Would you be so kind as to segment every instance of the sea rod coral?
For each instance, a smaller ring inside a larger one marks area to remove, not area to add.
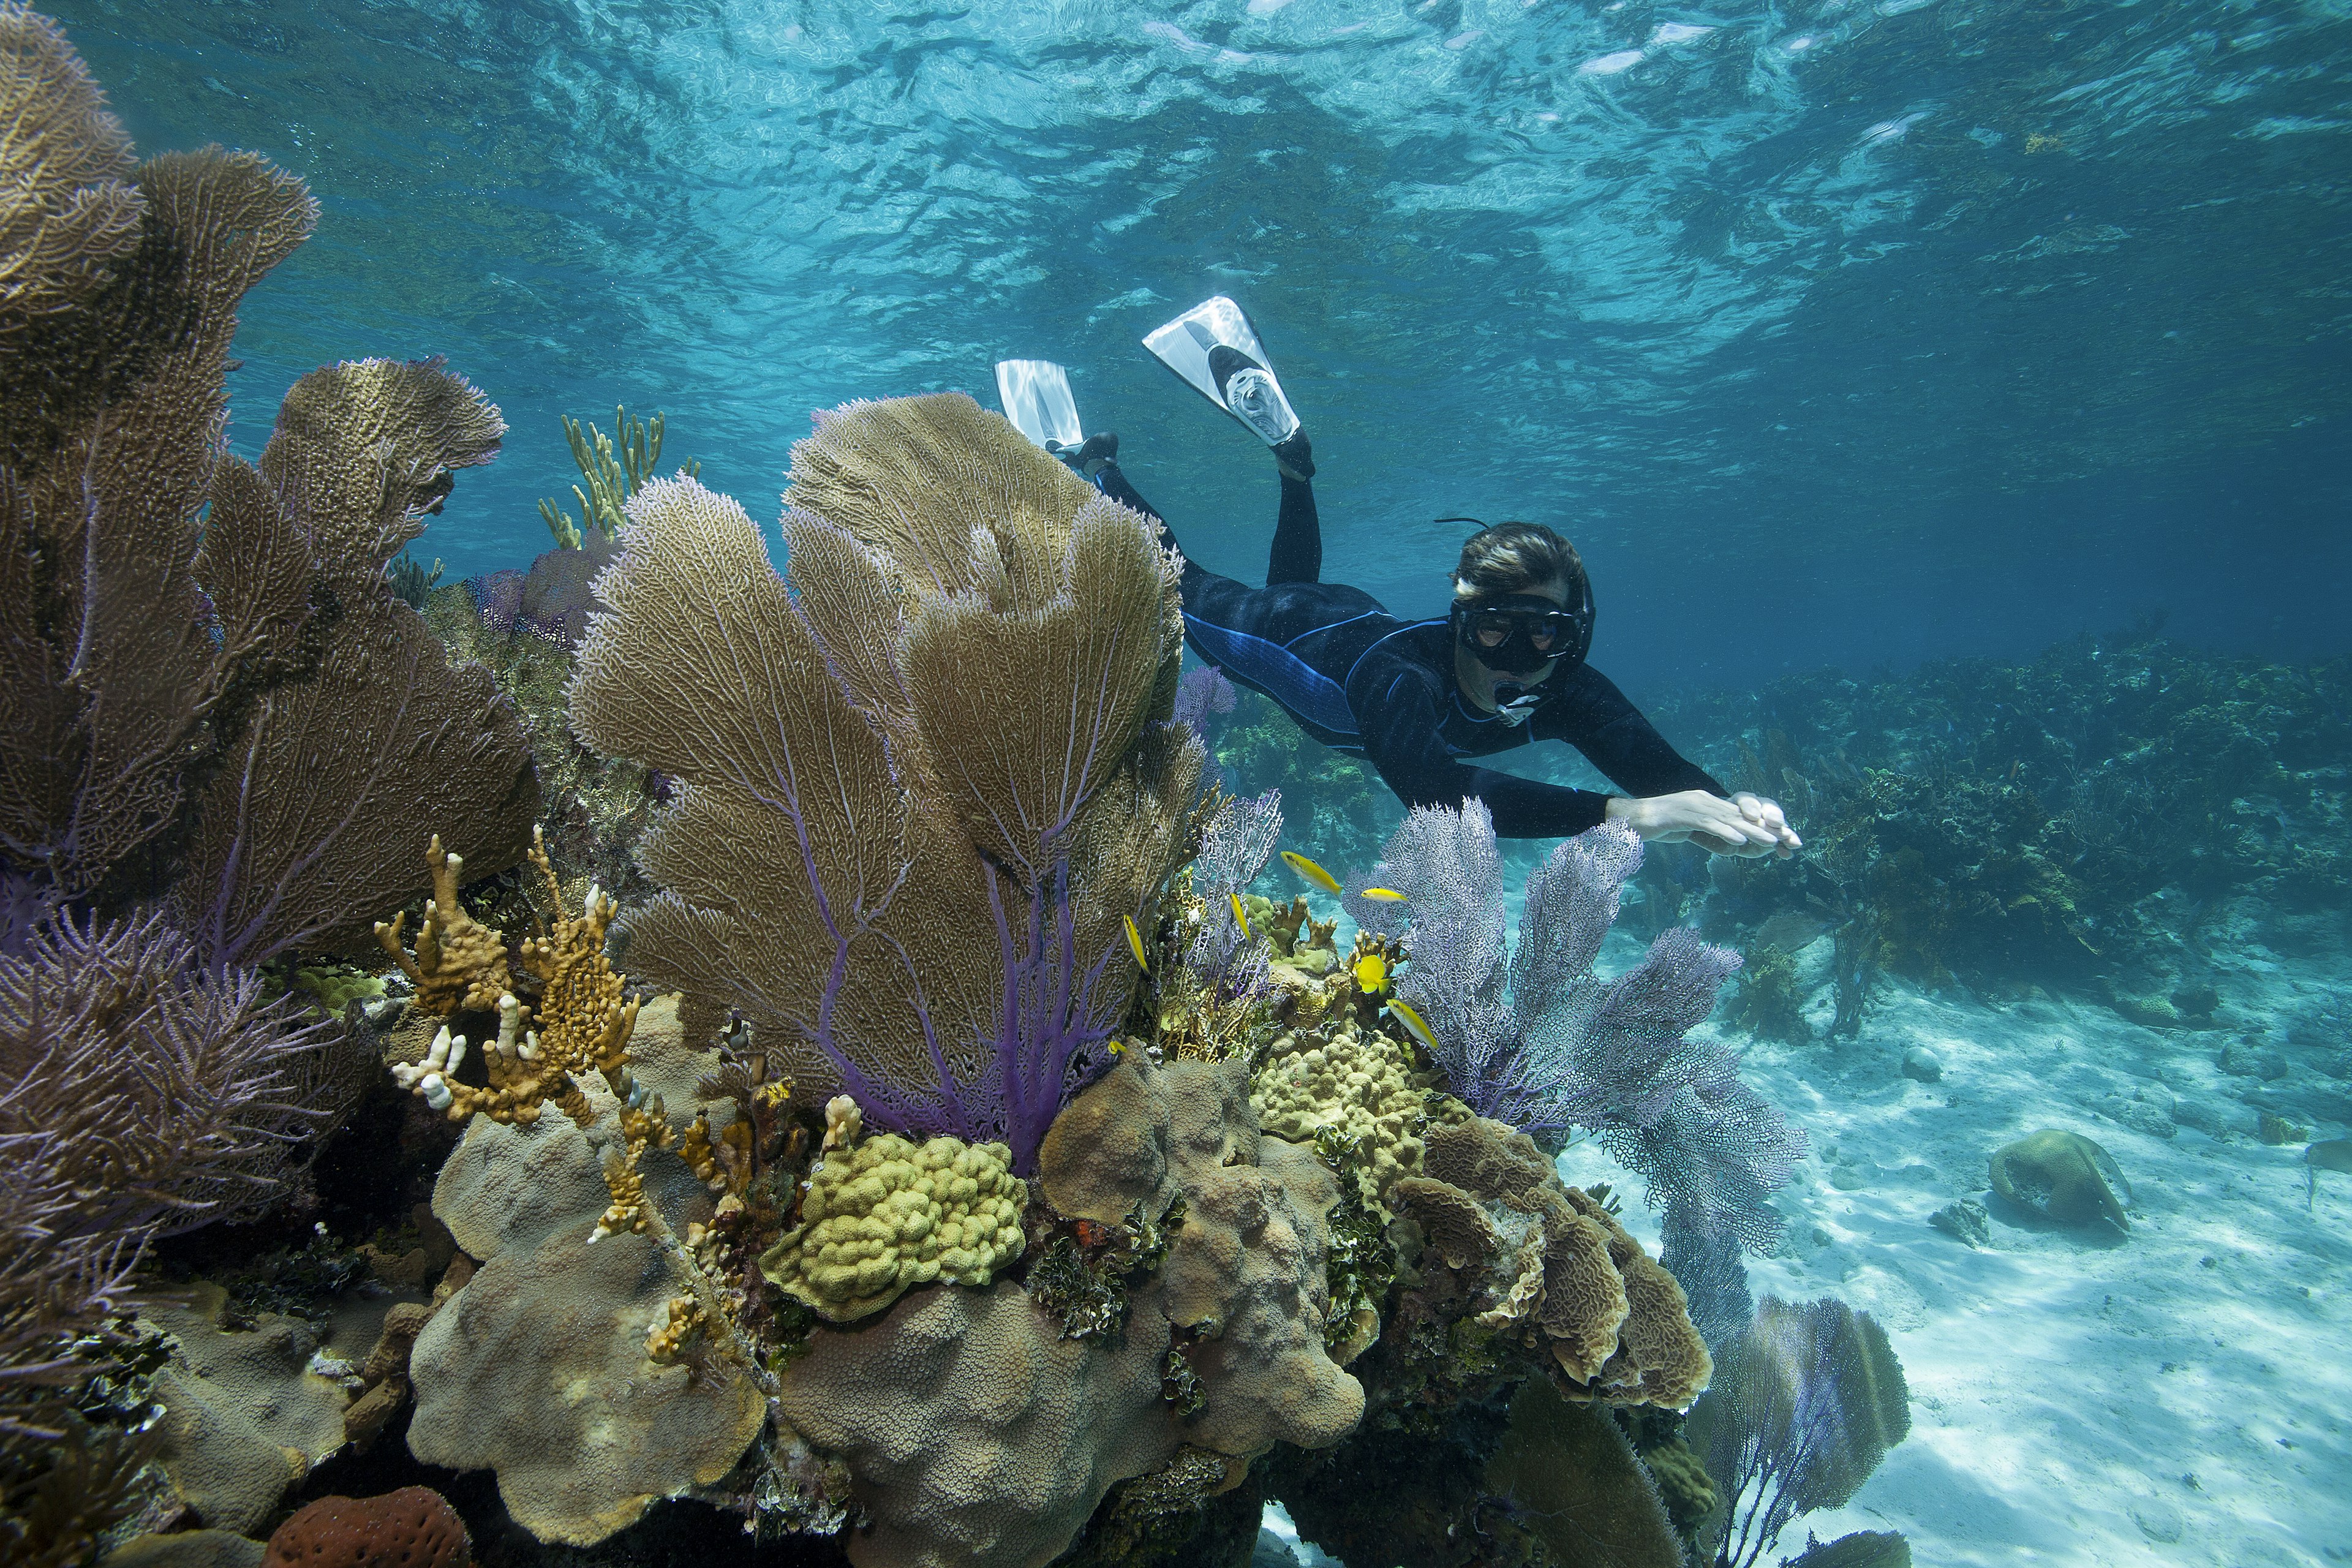
[[[623,921],[633,968],[686,994],[691,1030],[739,1010],[805,1097],[849,1092],[880,1129],[1008,1143],[1022,1173],[1066,1098],[1107,1059],[1100,1044],[1124,1009],[1136,973],[1124,937],[1190,846],[1202,753],[1185,731],[1170,724],[1181,639],[1173,563],[1140,516],[1107,500],[966,397],[940,395],[849,405],[796,447],[781,578],[741,508],[688,479],[652,480],[633,497],[620,558],[597,584],[609,612],[593,622],[572,692],[576,729],[599,752],[635,758],[678,781],[640,847],[640,862],[665,891]]]

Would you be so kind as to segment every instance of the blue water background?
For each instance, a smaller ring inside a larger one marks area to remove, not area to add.
[[[251,452],[293,377],[339,357],[442,353],[502,405],[514,429],[498,464],[467,476],[422,545],[457,575],[522,563],[549,542],[532,504],[573,479],[558,416],[665,408],[671,445],[772,530],[783,468],[814,407],[942,387],[989,396],[994,358],[1047,356],[1068,363],[1090,426],[1121,432],[1132,473],[1213,568],[1261,571],[1274,476],[1255,443],[1142,353],[1140,334],[1210,292],[1231,292],[1257,318],[1322,461],[1328,570],[1412,613],[1438,605],[1459,529],[1436,515],[1529,516],[1567,529],[1594,566],[1601,618],[1595,660],[1635,689],[2033,647],[2162,607],[2186,638],[2293,658],[2346,652],[2352,521],[2352,13],[2339,4],[1816,3],[1716,11],[1615,0],[1253,0],[1214,4],[333,4],[68,2],[53,5],[145,152],[218,142],[258,150],[308,179],[325,208],[318,236],[247,301],[232,439]]]

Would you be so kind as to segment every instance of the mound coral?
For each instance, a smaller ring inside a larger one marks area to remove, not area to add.
[[[1115,1482],[1160,1470],[1184,1444],[1237,1468],[1278,1442],[1321,1447],[1344,1437],[1361,1415],[1362,1390],[1324,1350],[1326,1215],[1339,1198],[1335,1178],[1311,1150],[1259,1134],[1241,1064],[1181,1060],[1162,1066],[1129,1058],[1074,1101],[1043,1142],[1038,1183],[1064,1219],[1111,1226],[1138,1215],[1176,1215],[1158,1269],[1129,1279],[1125,1315],[1114,1331],[1074,1337],[1023,1288],[1003,1280],[982,1290],[927,1287],[907,1294],[879,1321],[850,1333],[819,1327],[782,1376],[782,1410],[812,1443],[849,1461],[855,1495],[875,1522],[849,1543],[860,1564],[1043,1563],[1061,1552]]]
[[[1001,1144],[969,1145],[944,1136],[917,1144],[886,1132],[830,1150],[812,1170],[802,1203],[800,1226],[784,1236],[761,1261],[770,1279],[833,1321],[848,1321],[882,1309],[912,1286],[940,1282],[982,1287],[1020,1256],[1025,1244],[1021,1224],[1027,1189],[1009,1170],[1010,1151]]]
[[[738,1009],[806,1097],[848,1091],[878,1128],[1007,1143],[1022,1173],[1065,1099],[1107,1059],[1100,1045],[1125,1007],[1136,973],[1124,935],[1189,847],[1202,758],[1196,742],[1169,725],[1181,639],[1173,563],[1141,516],[1112,504],[967,397],[934,396],[854,405],[829,416],[796,448],[788,516],[789,584],[740,508],[689,479],[653,479],[632,499],[621,557],[597,584],[611,610],[591,625],[572,692],[575,728],[602,752],[634,757],[679,781],[638,851],[646,870],[667,889],[625,921],[632,964],[686,994],[697,1032]]]
[[[1354,1174],[1365,1204],[1377,1204],[1399,1178],[1417,1173],[1423,1150],[1419,1130],[1426,1116],[1427,1087],[1402,1044],[1381,1032],[1360,1028],[1352,1016],[1342,1015],[1313,1028],[1286,1032],[1269,1043],[1251,1080],[1252,1105],[1265,1133],[1296,1142],[1311,1143],[1327,1131],[1362,1152]]]
[[[882,1321],[854,1335],[818,1331],[783,1377],[782,1413],[817,1447],[848,1460],[856,1500],[873,1519],[871,1529],[849,1538],[852,1562],[898,1568],[1043,1564],[1067,1545],[1114,1481],[1156,1469],[1174,1453],[1179,1439],[1160,1399],[1161,1363],[1170,1345],[1167,1325],[1143,1319],[1112,1339],[1069,1340],[1017,1285],[1003,1282],[984,1290],[931,1287],[910,1292]]]

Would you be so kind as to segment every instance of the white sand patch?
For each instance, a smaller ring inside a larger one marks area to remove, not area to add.
[[[2340,1108],[2344,1089],[2321,1076],[2331,1044],[2297,1019],[2340,1017],[2352,991],[2352,967],[2340,953],[2300,961],[2247,950],[2216,965],[2224,998],[2221,1029],[2151,1031],[2095,1005],[2037,999],[2011,1006],[1890,989],[1854,1040],[1751,1048],[1748,1078],[1812,1134],[1813,1153],[1780,1201],[1791,1226],[1781,1255],[1750,1265],[1752,1289],[1795,1300],[1835,1294],[1887,1326],[1913,1391],[1913,1432],[1845,1510],[1798,1521],[1780,1543],[1780,1554],[1852,1529],[1901,1529],[1921,1564],[2314,1564],[2352,1562],[2352,1182],[2322,1173],[2316,1204],[2307,1212],[2300,1145],[2263,1145],[2245,1093]],[[2133,1184],[2130,1236],[2115,1239],[2033,1222],[1988,1194],[1987,1157],[2003,1142],[2045,1126],[2080,1132],[2104,1145]],[[1632,1181],[1596,1149],[1577,1147],[1562,1158],[1569,1179],[1617,1181],[1635,1232],[1654,1247],[1657,1231]],[[1992,1210],[1991,1246],[1977,1250],[1929,1226],[1931,1213],[1962,1197]],[[1904,1053],[1924,1044],[1941,1060],[1940,1082],[1902,1077]],[[2221,1070],[2252,1050],[2273,1056],[2252,1074]],[[2344,1136],[2346,1127],[2306,1112],[2315,1136]]]

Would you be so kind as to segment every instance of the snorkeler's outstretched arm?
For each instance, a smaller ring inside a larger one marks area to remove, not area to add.
[[[1576,747],[1624,793],[1606,814],[1633,825],[1644,839],[1697,843],[1713,852],[1748,858],[1770,853],[1786,859],[1802,846],[1778,804],[1746,792],[1735,794],[1678,753],[1612,682],[1588,665],[1580,666],[1547,699],[1530,723],[1537,738],[1561,740]]]
[[[1440,735],[1440,694],[1433,683],[1397,674],[1370,713],[1360,713],[1367,756],[1388,785],[1408,806],[1436,805],[1458,807],[1465,797],[1476,797],[1487,805],[1499,837],[1551,837],[1573,836],[1604,821],[1608,795],[1515,776],[1461,762],[1448,752]]]
[[[1586,663],[1546,688],[1545,699],[1529,722],[1534,738],[1560,741],[1576,748],[1625,795],[1638,798],[1696,790],[1729,799],[1730,792],[1706,772],[1681,756],[1612,680]]]

